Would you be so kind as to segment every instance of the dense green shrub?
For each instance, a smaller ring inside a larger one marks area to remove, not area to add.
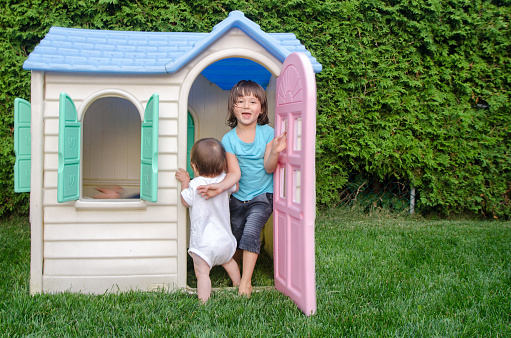
[[[16,0],[3,0],[5,9],[0,13],[1,85],[1,168],[0,215],[19,208],[26,211],[27,195],[12,193],[12,105],[15,97],[29,98],[30,74],[22,69],[22,62],[51,26],[131,30],[208,32],[232,10],[241,10],[266,32],[294,32],[324,67],[317,76],[318,96],[317,141],[317,200],[320,205],[336,205],[350,170],[361,170],[381,178],[390,176],[410,181],[420,191],[420,202],[424,212],[434,211],[446,214],[467,211],[491,217],[509,217],[511,213],[510,103],[511,57],[510,1],[462,0],[397,1],[363,0],[329,1],[301,0],[262,0],[241,3],[233,0],[209,1],[123,0]]]

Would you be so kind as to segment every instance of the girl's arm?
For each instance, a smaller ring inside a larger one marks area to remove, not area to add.
[[[226,176],[221,182],[207,185],[198,186],[197,190],[201,195],[207,199],[216,196],[221,193],[227,190],[238,183],[241,176],[241,172],[239,167],[239,163],[235,155],[226,151],[227,172]]]
[[[278,163],[278,158],[280,153],[287,148],[287,132],[285,132],[280,135],[274,138],[271,142],[267,144],[265,153],[264,158],[264,167],[267,173],[272,173],[276,170]]]

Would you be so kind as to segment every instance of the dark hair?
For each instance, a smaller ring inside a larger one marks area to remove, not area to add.
[[[269,123],[266,93],[264,89],[258,84],[250,80],[241,80],[235,85],[231,88],[228,104],[228,110],[227,125],[232,128],[237,126],[238,122],[234,113],[234,108],[235,104],[239,97],[250,95],[254,96],[260,101],[261,107],[261,112],[257,120],[257,124],[264,125]]]
[[[197,141],[193,146],[191,150],[190,161],[196,168],[199,175],[204,176],[216,176],[222,173],[226,168],[226,152],[222,144],[217,139],[211,138],[204,138]]]

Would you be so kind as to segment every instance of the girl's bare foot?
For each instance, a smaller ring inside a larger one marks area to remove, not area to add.
[[[240,283],[239,290],[239,295],[244,296],[248,297],[249,299],[253,290],[253,288],[251,284],[248,284]]]

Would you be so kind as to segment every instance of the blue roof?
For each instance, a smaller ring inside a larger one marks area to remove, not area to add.
[[[98,30],[52,27],[48,33],[35,48],[23,65],[23,69],[32,70],[66,72],[154,74],[173,73],[180,69],[230,30],[238,27],[282,62],[291,52],[302,52],[308,56],[317,74],[323,68],[292,33],[264,33],[257,24],[250,20],[240,11],[232,11],[227,18],[215,26],[210,33],[176,32],[150,32]],[[250,60],[231,58],[214,63],[204,70],[204,75],[214,83],[227,76],[223,70],[227,66],[252,69],[262,77],[272,76],[265,68]],[[214,76],[219,79],[213,81]]]

